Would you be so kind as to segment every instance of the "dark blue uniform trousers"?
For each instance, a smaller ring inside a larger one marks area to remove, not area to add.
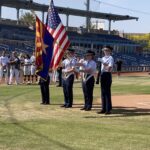
[[[49,75],[46,81],[42,79],[40,79],[39,83],[41,91],[42,101],[43,104],[49,104],[50,103],[49,96],[49,88],[50,78]]]
[[[84,97],[85,105],[84,103],[84,108],[92,108],[93,98],[93,92],[95,80],[93,76],[86,82],[82,81],[82,86]]]
[[[102,73],[101,74],[101,93],[102,107],[102,111],[106,112],[110,112],[112,108],[111,95],[111,88],[112,80],[112,76],[110,72],[104,72]]]
[[[72,107],[73,101],[73,87],[74,79],[74,75],[70,75],[67,79],[63,79],[63,86],[64,100],[65,105],[68,106]]]

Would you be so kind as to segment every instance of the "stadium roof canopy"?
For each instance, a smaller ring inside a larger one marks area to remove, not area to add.
[[[116,21],[129,20],[134,19],[138,20],[138,18],[137,17],[133,17],[128,15],[120,15],[108,13],[95,12],[91,11],[82,10],[69,8],[61,7],[56,6],[57,9],[60,14],[72,15],[77,16],[93,18],[96,18],[109,20]],[[31,1],[33,0],[0,0],[0,6],[13,7],[11,8],[22,9],[32,10],[36,11],[47,12],[49,6],[48,5],[40,4],[33,2]]]

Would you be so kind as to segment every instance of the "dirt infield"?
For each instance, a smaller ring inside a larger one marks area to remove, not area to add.
[[[137,110],[135,111],[139,113],[140,112],[141,112],[142,109],[142,113],[145,112],[146,112],[150,113],[150,95],[115,95],[113,96],[112,97],[112,102],[113,110],[118,109],[121,111],[122,110],[132,110],[130,111]],[[102,100],[98,99],[97,98],[96,105],[100,103],[98,102],[102,102],[100,101]]]
[[[114,108],[115,107],[130,107],[128,108],[132,107],[141,108],[150,109],[150,95],[120,95],[122,96],[118,95],[120,96],[112,96],[112,100]]]

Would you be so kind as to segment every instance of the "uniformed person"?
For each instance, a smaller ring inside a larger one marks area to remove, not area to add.
[[[90,111],[92,107],[93,101],[93,94],[95,79],[94,80],[94,75],[96,71],[96,62],[94,61],[94,57],[95,53],[93,51],[89,50],[86,52],[85,59],[81,64],[78,64],[83,67],[81,69],[81,66],[79,71],[83,73],[82,76],[83,76],[82,79],[82,86],[84,97],[84,107],[80,110]]]
[[[62,67],[60,65],[57,69],[58,77],[58,83],[57,87],[61,87],[62,85]]]
[[[5,83],[9,84],[8,83],[8,66],[9,60],[7,56],[6,55],[6,51],[4,51],[3,50],[2,55],[0,58],[0,84],[2,82],[3,74],[5,78]]]
[[[117,76],[119,77],[122,69],[122,65],[123,63],[121,59],[117,59],[116,63],[115,61],[117,72]]]
[[[62,105],[62,107],[69,108],[71,108],[73,103],[73,86],[74,80],[75,64],[76,64],[75,51],[74,49],[69,48],[67,51],[67,57],[64,61],[63,59],[62,65],[63,67],[62,71],[63,75],[62,77],[63,85],[64,101],[64,105]]]
[[[20,71],[19,75],[21,83],[24,81],[21,81],[23,78],[24,71],[23,73],[24,66],[24,62],[25,56],[24,58],[24,53],[20,53],[19,57],[20,61]]]
[[[33,52],[33,54],[30,59],[31,63],[31,83],[33,83],[34,82],[34,78],[35,78],[35,82],[38,82],[37,81],[36,69],[35,60],[36,60],[35,56],[35,52]]]
[[[42,103],[41,104],[45,105],[49,105],[50,103],[49,89],[50,79],[50,77],[49,74],[46,80],[41,78],[41,76],[39,82],[39,83],[41,91]]]
[[[13,52],[9,62],[10,64],[10,72],[9,85],[11,85],[12,84],[14,75],[15,75],[16,84],[18,85],[19,83],[19,77],[20,65],[20,61],[18,57],[17,52]]]
[[[29,84],[30,84],[30,80],[31,70],[31,62],[30,57],[27,53],[25,56],[24,62],[24,66],[23,70],[24,74],[24,81],[22,82]]]
[[[111,95],[111,91],[112,77],[111,73],[113,68],[114,62],[114,60],[112,56],[111,57],[111,53],[113,49],[113,48],[109,46],[107,46],[102,49],[102,50],[104,53],[104,57],[102,57],[101,62],[101,94],[102,106],[102,110],[99,112],[97,113],[101,113],[110,114],[112,109]]]

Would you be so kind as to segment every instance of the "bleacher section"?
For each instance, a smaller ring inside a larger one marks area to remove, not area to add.
[[[150,64],[150,55],[146,55],[148,56],[146,58],[145,56],[141,54],[141,55],[134,53],[136,54],[129,54],[131,55],[128,54],[114,53],[113,56],[116,62],[117,59],[121,59],[123,62],[123,66],[149,66]]]
[[[0,38],[15,40],[28,41],[34,41],[34,34],[35,32],[30,29],[26,27],[15,26],[9,25],[0,25]]]
[[[100,33],[79,32],[71,30],[72,31],[68,31],[69,38],[73,47],[76,47],[77,53],[81,55],[88,49],[92,49],[95,50],[97,58],[102,56],[101,48],[105,45],[110,45],[115,48],[114,49],[113,54],[115,59],[119,58],[123,60],[123,65],[126,66],[146,65],[150,64],[150,57],[148,54],[147,57],[136,52],[136,47],[140,45],[138,45],[132,41],[125,38],[123,38],[117,35],[112,35],[104,34],[104,32]],[[0,50],[5,49],[9,51],[13,51],[16,50],[16,51],[32,53],[34,49],[35,37],[35,31],[30,29],[26,26],[3,22],[2,24],[0,21]]]
[[[104,46],[104,43],[112,45],[117,44],[122,45],[120,44],[132,46],[138,45],[137,44],[130,40],[120,37],[116,35],[101,34],[87,33],[80,34],[76,32],[69,32],[69,37],[73,40],[75,40],[79,42],[80,41],[85,41],[85,43],[90,42],[94,42],[96,44],[103,44]]]
[[[6,24],[6,21],[2,22],[1,20],[0,25],[0,50],[5,49],[9,51],[14,51],[28,52],[32,52],[34,49],[34,47],[35,31],[32,30],[25,26],[21,25],[15,25],[13,21],[9,23],[8,24],[8,19]]]
[[[3,39],[0,39],[0,51],[4,50],[4,49],[8,51],[9,52],[15,51],[19,51],[27,53],[31,53],[34,49],[34,46],[30,43],[26,41],[21,41],[13,40],[7,39],[9,40],[4,39],[6,40]]]

